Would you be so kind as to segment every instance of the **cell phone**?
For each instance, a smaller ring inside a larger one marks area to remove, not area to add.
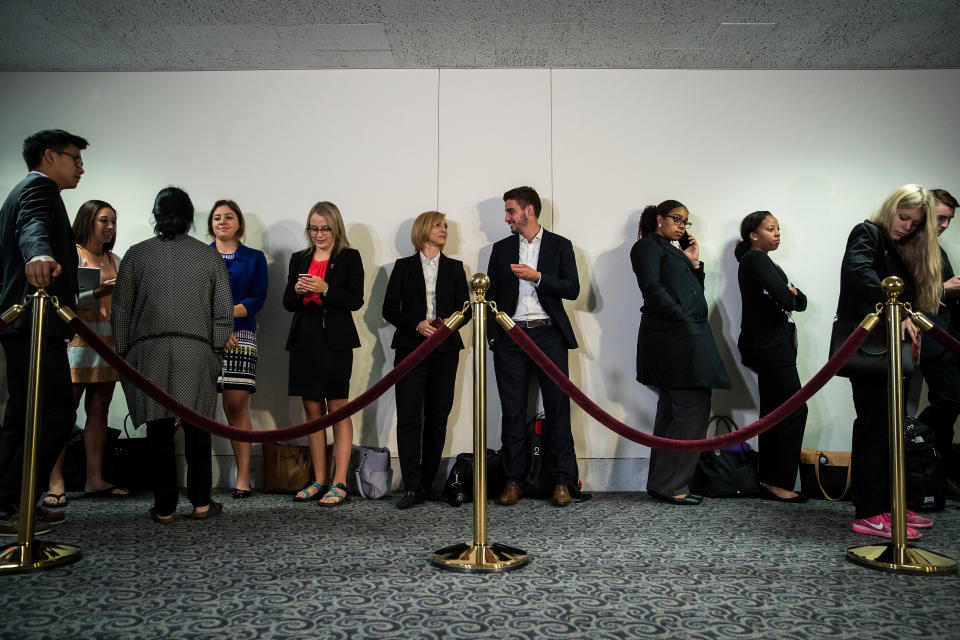
[[[690,246],[690,238],[689,234],[685,231],[678,241],[679,247],[682,250],[684,250]]]
[[[304,277],[308,277],[312,275],[313,274],[307,273],[301,273],[297,276],[301,278]]]
[[[430,325],[434,327],[434,328],[438,328],[444,324],[444,320],[438,317],[431,320]]]

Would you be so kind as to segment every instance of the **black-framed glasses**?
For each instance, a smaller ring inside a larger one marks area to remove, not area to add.
[[[314,235],[319,233],[328,234],[332,233],[333,229],[329,226],[320,227],[312,226],[307,226],[306,230],[310,235]]]
[[[74,161],[77,168],[82,168],[84,165],[82,158],[79,154],[75,154],[65,151],[59,151],[57,153],[71,157]]]
[[[693,223],[677,215],[667,215],[666,217],[672,219],[675,224],[679,227],[683,227],[687,230],[693,226]]]

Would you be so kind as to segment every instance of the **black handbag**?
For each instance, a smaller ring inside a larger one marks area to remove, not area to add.
[[[465,502],[473,502],[473,485],[474,457],[472,453],[459,453],[446,481],[443,494],[446,501],[452,506],[459,506]],[[500,452],[487,448],[486,457],[487,500],[494,499],[502,492],[505,481],[502,469]]]
[[[946,487],[942,469],[940,452],[935,448],[935,434],[931,427],[912,417],[906,417],[904,423],[904,455],[906,506],[913,511],[928,510],[939,511],[945,508]]]
[[[844,365],[836,375],[848,378],[852,375],[866,375],[885,376],[887,372],[887,364],[888,348],[884,325],[882,324],[875,327],[868,335],[866,340]],[[830,344],[830,356],[834,355],[845,341],[861,322],[835,319],[832,329]],[[913,346],[910,340],[901,341],[901,364],[903,375],[907,377],[911,376],[915,369]]]
[[[691,492],[714,498],[733,497],[754,497],[761,492],[758,469],[758,454],[750,448],[747,443],[743,442],[727,448],[702,452],[695,472],[690,484]],[[709,435],[710,425],[714,425],[715,433],[720,436],[719,428],[722,424],[728,433],[736,432],[737,428],[732,419],[726,416],[716,415],[711,418],[707,430]]]
[[[153,481],[150,473],[151,467],[149,445],[145,436],[141,437],[136,435],[136,429],[128,430],[127,424],[128,414],[125,418],[122,432],[124,437],[120,437],[121,430],[114,429],[108,429],[104,460],[104,478],[113,485],[133,491],[148,491],[153,489]]]

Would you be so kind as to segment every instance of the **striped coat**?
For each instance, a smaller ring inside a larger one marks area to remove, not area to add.
[[[210,417],[214,417],[217,401],[216,381],[221,369],[221,353],[233,329],[233,305],[228,276],[223,260],[215,249],[192,237],[181,235],[169,241],[156,237],[131,246],[121,261],[113,295],[111,321],[117,351],[132,365],[179,401]],[[136,425],[171,415],[124,379],[122,383],[131,417]]]

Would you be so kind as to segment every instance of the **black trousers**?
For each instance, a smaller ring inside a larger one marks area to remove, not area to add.
[[[442,352],[434,351],[407,375],[396,383],[397,429],[397,440],[398,454],[404,485],[407,490],[421,491],[432,486],[439,467],[445,441],[447,421],[453,403],[459,357],[459,350]],[[398,349],[395,358],[395,366],[412,352]]]
[[[943,467],[945,474],[957,461],[950,460],[954,431],[954,426],[960,413],[960,365],[955,355],[945,350],[937,358],[921,358],[920,368],[929,390],[928,397],[929,405],[918,417],[919,421],[930,426],[935,431],[936,448],[941,454]]]
[[[166,516],[175,513],[179,496],[174,437],[176,423],[174,417],[147,422],[147,438],[151,454],[151,473],[154,483],[154,506],[159,516]],[[185,455],[187,467],[187,491],[189,500],[194,507],[201,507],[209,504],[212,482],[211,439],[210,434],[187,423],[182,423],[184,433]]]
[[[759,452],[759,477],[761,482],[792,491],[795,485],[808,410],[805,404],[778,424],[758,436]],[[760,403],[760,417],[765,416],[778,407],[801,388],[800,381],[796,365],[779,367],[757,368]]]
[[[568,484],[575,480],[576,457],[570,422],[570,399],[533,362],[510,337],[504,335],[497,339],[493,348],[493,358],[502,414],[502,463],[506,478],[521,484],[527,472],[526,441],[527,402],[529,377],[535,373],[538,379],[545,415],[543,427],[543,459],[546,463],[546,469],[555,485]],[[562,334],[553,326],[523,330],[564,374],[568,374],[568,348]]]
[[[868,518],[891,510],[890,479],[890,464],[887,401],[887,380],[885,376],[859,376],[850,378],[856,415],[853,426],[851,459],[852,497],[855,507],[856,518]]]
[[[0,435],[0,511],[13,511],[19,507],[22,485],[22,473],[30,351],[30,336],[25,331],[0,337],[7,363],[6,380],[8,395],[3,425]],[[38,500],[59,454],[68,439],[76,419],[65,339],[48,335],[41,361],[42,390],[40,431],[38,437],[36,476],[34,501]]]
[[[654,428],[654,435],[671,439],[690,440],[703,438],[707,429],[711,407],[711,390],[704,388],[688,388],[686,389],[660,389]],[[673,451],[651,449],[646,490],[669,496],[685,494],[689,492],[689,482],[695,472],[701,452]]]

